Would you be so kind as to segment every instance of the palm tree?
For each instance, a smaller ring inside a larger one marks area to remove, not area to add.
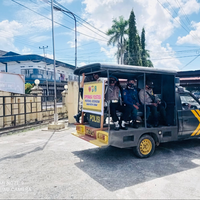
[[[121,56],[121,65],[123,61],[124,48],[125,49],[126,49],[125,44],[126,44],[125,35],[129,34],[128,33],[128,28],[127,30],[128,23],[129,22],[122,17],[124,16],[120,16],[119,19],[119,21],[116,19],[113,20],[113,24],[111,28],[111,29],[108,30],[106,34],[109,36],[111,36],[108,42],[108,45],[110,45],[112,44],[113,46],[117,44],[118,48],[117,56],[118,58],[118,65],[119,63],[119,59]]]

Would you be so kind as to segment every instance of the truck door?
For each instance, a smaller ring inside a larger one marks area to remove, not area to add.
[[[192,136],[192,137],[200,135],[200,105],[198,101],[189,93],[180,93],[180,98],[181,102],[182,110],[179,111],[179,122],[182,123],[182,132],[181,136],[186,138]]]

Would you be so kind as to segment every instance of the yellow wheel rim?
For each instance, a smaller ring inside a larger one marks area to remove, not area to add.
[[[152,143],[149,139],[145,139],[141,141],[140,146],[140,152],[144,155],[146,155],[150,153],[152,149]]]

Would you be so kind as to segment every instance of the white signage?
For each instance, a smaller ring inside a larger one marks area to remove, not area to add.
[[[0,72],[0,91],[4,91],[8,92],[15,93],[25,94],[25,83],[24,76],[19,74],[15,74]]]

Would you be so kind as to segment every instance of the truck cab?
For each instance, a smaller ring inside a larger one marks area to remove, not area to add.
[[[199,137],[200,133],[200,105],[198,100],[193,95],[176,84],[176,71],[134,66],[118,65],[112,65],[96,63],[77,68],[74,73],[79,76],[79,82],[83,72],[86,76],[96,73],[100,75],[101,81],[84,83],[83,94],[83,99],[82,120],[78,123],[76,123],[76,132],[71,133],[80,138],[100,147],[105,146],[114,146],[120,148],[131,148],[137,157],[144,158],[153,155],[156,147],[161,143]],[[128,130],[124,130],[114,131],[113,126],[112,119],[110,115],[109,102],[105,102],[105,88],[109,86],[109,81],[107,81],[110,76],[114,76],[118,78],[121,85],[125,90],[127,80],[130,76],[136,80],[137,80],[137,90],[145,89],[147,79],[155,83],[154,94],[158,96],[164,102],[168,124],[168,126],[160,124],[158,127],[148,127],[146,117],[146,104],[142,105],[137,118],[139,125],[139,129],[128,127]],[[87,116],[87,122],[83,119]]]

